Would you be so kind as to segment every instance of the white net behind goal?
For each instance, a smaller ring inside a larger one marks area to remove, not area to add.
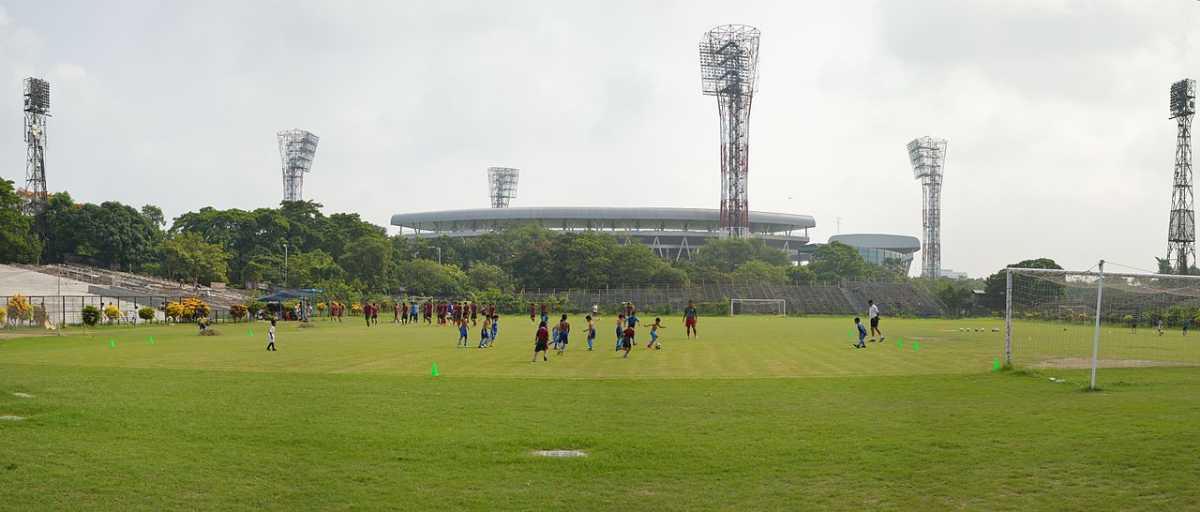
[[[786,315],[786,299],[742,299],[736,298],[730,300],[730,316],[751,314],[758,315],[773,315],[782,316]]]
[[[1200,287],[1200,277],[1150,274],[1104,273],[1101,287],[1101,273],[1014,268],[1010,270],[1011,280],[1010,307],[1006,307],[1006,321],[1010,326],[1008,336],[1012,364],[1023,367],[1057,369],[1082,369],[1091,367],[1094,337],[1097,332],[1097,305],[1099,297],[1099,332],[1097,366],[1101,368],[1200,365]]]

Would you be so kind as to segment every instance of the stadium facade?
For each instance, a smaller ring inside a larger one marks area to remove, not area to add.
[[[456,237],[473,237],[496,232],[515,226],[534,225],[559,232],[601,232],[611,234],[620,239],[638,241],[648,246],[660,257],[674,261],[691,258],[706,241],[722,236],[719,210],[699,208],[570,207],[510,207],[395,214],[391,218],[391,225],[401,228],[401,234],[419,238]],[[809,243],[808,229],[816,227],[813,216],[751,211],[749,215],[751,237],[763,240],[767,245],[784,251],[795,260],[800,256],[799,249]]]

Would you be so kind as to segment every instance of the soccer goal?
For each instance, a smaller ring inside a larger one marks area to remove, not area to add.
[[[748,299],[734,298],[730,300],[730,316],[749,314],[786,316],[786,299]]]
[[[1083,271],[1013,268],[1006,269],[1004,360],[1010,364],[1031,368],[1054,370],[1089,369],[1089,387],[1096,388],[1096,368],[1131,368],[1155,366],[1200,366],[1200,334],[1195,328],[1200,325],[1200,276],[1127,273],[1106,273],[1102,261],[1097,271]]]

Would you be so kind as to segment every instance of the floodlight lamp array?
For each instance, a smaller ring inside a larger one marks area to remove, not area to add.
[[[277,135],[281,157],[285,170],[297,171],[306,173],[311,171],[312,166],[319,140],[318,136],[305,130],[294,129],[281,131]]]
[[[947,142],[945,139],[937,139],[926,136],[912,140],[907,146],[913,171],[914,179],[936,177],[941,178]]]
[[[1172,84],[1170,92],[1170,109],[1172,118],[1191,115],[1195,114],[1196,81],[1191,79],[1184,79]]]
[[[24,79],[24,110],[31,113],[44,114],[48,113],[50,106],[50,85],[46,80],[30,77]]]
[[[511,199],[516,197],[517,187],[519,179],[519,169],[502,167],[488,167],[489,191],[489,195],[491,202],[493,208],[507,208]]]
[[[746,25],[721,25],[706,33],[699,44],[699,52],[703,94],[713,96],[738,95],[751,95],[756,91],[757,73],[757,63],[760,35],[759,29]]]

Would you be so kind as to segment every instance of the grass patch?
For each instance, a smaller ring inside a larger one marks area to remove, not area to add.
[[[889,340],[854,351],[845,319],[701,319],[701,340],[682,340],[670,323],[660,351],[639,349],[624,361],[604,335],[591,353],[578,335],[566,354],[532,366],[532,326],[506,317],[495,349],[455,349],[457,334],[448,328],[388,325],[330,324],[312,330],[281,322],[276,353],[265,352],[265,333],[198,341],[190,329],[167,326],[106,331],[100,334],[0,341],[0,414],[25,417],[25,421],[0,423],[1,509],[222,510],[402,509],[453,510],[896,510],[1187,509],[1200,498],[1196,485],[1200,378],[1194,367],[1103,369],[1107,382],[1132,382],[1118,393],[1084,395],[1028,370],[990,371],[1004,339],[995,333],[946,333],[955,322],[888,320]],[[535,450],[580,449],[589,456],[570,459],[531,456]],[[1086,383],[1086,370],[1055,370],[1055,377]],[[907,337],[921,337],[920,353],[909,350]],[[13,397],[14,390],[34,394],[34,400]],[[437,362],[442,376],[429,377],[431,363]],[[903,333],[906,351],[892,343]]]

